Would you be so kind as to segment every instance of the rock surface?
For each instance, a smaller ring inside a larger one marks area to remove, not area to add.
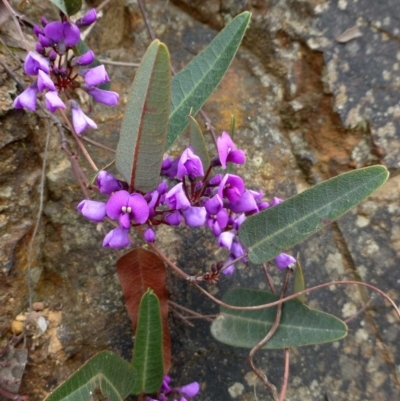
[[[243,45],[218,89],[213,94],[205,109],[218,133],[229,128],[231,113],[236,116],[236,143],[247,151],[248,163],[239,170],[250,188],[262,188],[267,196],[286,198],[314,184],[343,172],[377,163],[385,164],[393,173],[388,183],[369,199],[339,221],[294,249],[299,251],[308,286],[330,281],[348,279],[368,282],[387,292],[399,304],[399,262],[400,180],[396,175],[400,161],[399,28],[400,3],[396,0],[384,2],[338,0],[295,0],[217,1],[154,0],[146,2],[150,22],[158,37],[168,45],[174,68],[178,71],[213,38],[229,19],[245,9],[253,12],[252,22]],[[28,342],[29,359],[20,390],[20,394],[29,394],[32,401],[41,400],[98,350],[110,349],[129,359],[132,346],[132,332],[115,271],[116,253],[100,247],[103,235],[100,227],[81,218],[74,208],[83,197],[74,179],[67,156],[60,150],[60,141],[56,129],[50,126],[50,144],[47,164],[44,209],[34,247],[31,275],[34,291],[33,300],[46,303],[43,315],[50,325],[44,334],[33,333]],[[14,317],[26,311],[29,302],[26,280],[29,241],[32,235],[39,203],[39,187],[47,124],[40,116],[10,109],[17,87],[0,65],[0,228],[0,342],[6,342]],[[392,309],[375,295],[367,311],[349,323],[349,335],[338,343],[295,349],[292,354],[287,401],[389,400],[398,398],[400,353],[397,347],[400,328]],[[198,380],[203,388],[196,400],[241,400],[268,399],[269,395],[255,380],[246,362],[247,351],[218,344],[210,335],[208,322],[198,322],[193,329],[172,314],[170,320],[173,345],[172,376],[176,385]],[[150,41],[136,1],[120,2],[108,7],[87,41],[99,56],[117,61],[139,62]],[[158,232],[158,246],[191,275],[206,270],[219,256],[211,236],[200,230],[164,228]],[[93,117],[99,124],[99,130],[87,134],[90,138],[115,149],[124,108],[135,69],[117,66],[107,66],[113,89],[122,95],[119,108],[96,107]],[[346,319],[368,302],[371,295],[361,287],[333,286],[308,296],[309,304]],[[188,284],[171,274],[169,280],[171,300],[205,314],[217,313],[218,309]],[[239,268],[233,278],[223,277],[211,291],[217,298],[234,285],[266,288],[261,268]],[[269,351],[259,353],[256,363],[266,371],[269,379],[279,387],[282,381],[283,352]],[[99,167],[105,167],[113,158],[112,152],[87,144],[88,149]],[[339,43],[336,37],[355,25],[362,34]],[[17,64],[2,47],[0,58],[15,69]],[[183,137],[172,150],[176,156],[187,141]],[[88,175],[93,174],[82,156],[78,157]],[[38,19],[33,6],[26,10],[33,20]],[[70,137],[70,146],[76,152],[76,145]],[[110,26],[115,26],[115,36],[110,31]],[[278,284],[281,275],[274,272]]]

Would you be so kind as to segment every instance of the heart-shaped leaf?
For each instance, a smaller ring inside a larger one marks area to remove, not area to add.
[[[171,107],[171,111],[168,130],[167,150],[188,125],[188,121],[187,117],[193,109],[192,115],[196,115],[208,98],[218,85],[234,57],[238,49],[250,20],[251,14],[248,12],[243,12],[233,19],[212,41],[205,49],[201,52],[183,69],[173,78],[172,82]]]
[[[137,71],[122,123],[120,136],[116,156],[116,167],[128,183],[131,190],[146,192],[152,191],[159,184],[162,160],[165,149],[170,108],[171,77],[169,52],[166,46],[158,40],[154,40],[148,48]]]
[[[247,247],[250,260],[255,263],[262,263],[270,260],[280,253],[305,239],[340,217],[377,190],[387,179],[389,174],[386,168],[382,166],[372,166],[343,174],[321,183],[271,208],[265,210],[258,214],[249,217],[244,221],[239,230],[239,237],[243,245]]]
[[[157,296],[150,289],[143,295],[140,306],[137,329],[135,335],[135,341],[132,364],[135,368],[138,374],[133,390],[133,394],[154,393],[158,391],[161,385],[163,378],[163,363],[162,340],[162,327],[160,307]]]
[[[347,327],[344,322],[332,315],[309,308],[297,300],[289,300],[283,304],[280,323],[276,332],[263,349],[279,349],[297,347],[307,345],[319,344],[339,340],[347,335]],[[220,342],[238,347],[252,348],[267,335],[275,319],[276,307],[252,311],[239,311],[221,307],[221,313],[214,321],[211,326],[211,333]],[[240,306],[253,306],[270,303],[278,300],[278,296],[268,292],[249,289],[234,289],[225,294],[223,301],[231,305]]]
[[[163,331],[163,350],[164,372],[166,375],[169,371],[171,360],[171,345],[170,334],[168,326],[168,300],[166,288],[166,276],[164,263],[158,255],[150,251],[143,248],[136,248],[129,251],[119,258],[116,264],[118,277],[121,285],[125,300],[125,304],[129,314],[134,330],[136,330],[141,299],[143,295],[147,292],[148,288],[152,289],[158,298],[160,303]]]
[[[136,373],[132,365],[117,355],[111,352],[103,351],[96,355],[80,368],[51,394],[44,401],[65,401],[90,400],[92,395],[97,392],[101,394],[112,401],[122,401],[131,393],[132,387],[136,379]]]

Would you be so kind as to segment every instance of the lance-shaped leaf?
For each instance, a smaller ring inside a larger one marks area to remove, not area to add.
[[[202,163],[205,173],[210,164],[210,160],[205,141],[203,134],[195,118],[189,115],[190,139],[190,145],[195,153],[200,159]]]
[[[81,9],[82,5],[82,0],[50,0],[51,2],[65,14],[69,16],[72,15],[76,14]]]
[[[133,325],[134,331],[136,330],[140,303],[142,296],[147,292],[148,288],[152,289],[160,301],[163,332],[163,349],[164,373],[167,374],[170,368],[171,356],[171,345],[170,334],[168,326],[168,300],[166,288],[166,276],[164,263],[159,256],[152,252],[143,248],[136,248],[129,251],[119,258],[116,264],[117,272],[124,296],[126,307]]]
[[[255,263],[260,263],[270,260],[280,253],[305,239],[340,217],[377,190],[387,179],[389,174],[386,168],[382,166],[372,166],[343,174],[315,186],[297,195],[274,207],[267,209],[256,215],[250,216],[241,226],[239,230],[239,237],[243,245],[247,247],[250,260]]]
[[[201,52],[182,70],[172,79],[171,111],[168,131],[167,148],[169,148],[177,138],[185,129],[188,125],[188,121],[187,117],[193,108],[193,116],[198,112],[208,98],[218,85],[234,57],[243,37],[250,20],[251,14],[248,12],[243,12],[233,19],[212,41],[205,49]]]
[[[136,373],[132,365],[117,355],[111,352],[103,351],[96,355],[80,368],[50,395],[44,401],[66,401],[91,400],[92,394],[99,392],[106,398],[112,401],[121,401],[131,394],[132,386],[136,379]]]
[[[133,394],[150,393],[154,393],[158,391],[161,385],[163,377],[162,331],[162,326],[160,308],[159,302],[156,295],[149,289],[143,296],[141,301],[137,329],[135,335],[135,340],[132,365],[137,369],[138,376],[133,389]]]
[[[137,71],[122,123],[120,136],[116,156],[116,167],[128,183],[131,189],[146,192],[153,190],[159,184],[162,159],[165,148],[170,107],[171,78],[169,53],[167,47],[158,40],[154,40],[147,50]]]
[[[301,265],[299,259],[299,253],[297,256],[297,261],[295,267],[295,274],[294,283],[293,294],[301,292],[306,289],[304,276]],[[300,302],[305,303],[306,303],[306,294],[302,294],[297,297],[297,298]]]
[[[307,345],[319,344],[339,340],[347,335],[347,327],[344,322],[332,315],[316,310],[311,309],[297,300],[290,300],[283,304],[280,323],[276,332],[263,349],[277,349],[297,347]],[[273,324],[276,313],[276,307],[252,311],[239,311],[221,307],[221,313],[214,321],[211,326],[211,333],[220,342],[238,347],[252,348],[267,335]],[[229,304],[237,306],[253,306],[270,303],[278,300],[278,296],[268,292],[249,289],[234,289],[225,294],[223,301]]]

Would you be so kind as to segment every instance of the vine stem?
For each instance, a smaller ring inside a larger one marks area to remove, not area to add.
[[[245,307],[241,307],[228,304],[220,300],[212,295],[195,282],[191,282],[195,286],[208,297],[218,304],[228,309],[237,310],[259,310],[269,308],[283,303],[289,300],[296,298],[300,295],[305,294],[333,285],[358,285],[366,287],[371,289],[377,292],[384,298],[388,301],[395,311],[400,321],[400,311],[395,303],[386,293],[381,290],[370,284],[365,283],[357,281],[347,280],[343,280],[341,281],[334,281],[327,283],[322,284],[309,288],[271,303],[253,306]]]
[[[280,394],[279,401],[284,401],[284,400],[286,393],[288,383],[289,373],[289,367],[290,353],[290,349],[286,348],[284,351],[285,361],[284,375],[282,387]]]
[[[72,133],[82,152],[94,171],[96,172],[99,171],[96,165],[91,157],[88,152],[79,136],[76,133],[64,110],[60,109],[57,110],[61,113],[61,114],[65,122]]]
[[[271,339],[276,332],[279,326],[281,317],[283,303],[277,304],[277,309],[275,317],[273,324],[271,328],[265,337],[252,348],[249,354],[248,361],[251,367],[254,372],[260,379],[263,383],[269,390],[273,397],[274,401],[278,401],[278,395],[276,387],[269,381],[265,373],[255,366],[253,358],[256,353]],[[290,274],[291,270],[287,268],[286,273],[280,294],[278,299],[282,299],[284,297],[289,281]]]

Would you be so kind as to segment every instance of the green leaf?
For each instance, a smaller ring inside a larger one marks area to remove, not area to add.
[[[234,57],[243,37],[250,20],[251,14],[248,12],[243,12],[233,19],[212,41],[205,49],[201,52],[182,70],[173,78],[172,83],[171,111],[168,131],[167,150],[188,125],[188,121],[187,117],[193,108],[193,116],[198,112],[208,98],[218,85]]]
[[[135,343],[132,364],[138,373],[138,378],[133,389],[133,394],[152,393],[159,391],[163,378],[162,324],[161,318],[160,305],[157,297],[150,288],[143,296],[140,305],[137,329],[135,335]]]
[[[195,118],[189,115],[189,120],[190,144],[193,149],[194,153],[200,158],[204,169],[204,173],[206,173],[206,169],[210,166],[210,160],[209,155],[207,149],[205,140],[201,130]]]
[[[255,263],[261,263],[270,260],[280,253],[305,239],[340,217],[368,197],[382,185],[387,179],[389,174],[386,168],[382,166],[372,166],[343,174],[315,186],[293,197],[278,205],[263,211],[246,219],[239,229],[239,237],[243,245],[247,247],[250,260]]]
[[[307,345],[319,344],[339,340],[347,335],[347,327],[344,322],[332,315],[317,310],[313,310],[296,300],[289,300],[283,304],[280,324],[276,332],[271,339],[263,348],[268,349],[279,349],[297,347]],[[211,333],[220,342],[237,347],[252,348],[267,335],[275,319],[276,307],[252,311],[239,311],[221,307],[221,313],[213,322],[211,326]],[[268,292],[249,289],[235,289],[228,292],[223,298],[223,302],[237,306],[254,306],[273,302],[278,300],[278,296]]]
[[[136,378],[136,373],[132,365],[114,353],[107,351],[103,351],[96,355],[80,368],[51,394],[44,401],[87,401],[91,399],[91,394],[100,391],[104,396],[112,401],[120,401],[126,398],[130,393]]]
[[[83,54],[89,51],[90,49],[86,44],[85,42],[80,39],[78,43],[74,48],[74,54],[78,56]],[[96,57],[93,62],[88,66],[86,67],[90,68],[93,68],[98,66],[102,64]],[[99,85],[98,84],[98,88],[105,90],[109,90],[110,88],[110,82],[106,82],[106,83]]]
[[[170,59],[167,47],[158,40],[154,40],[146,51],[135,77],[132,89],[122,123],[120,136],[116,156],[116,167],[128,183],[131,189],[146,192],[152,191],[159,184],[161,166],[166,142],[170,103],[171,82]]]
[[[50,0],[51,2],[65,14],[69,16],[76,14],[81,9],[82,5],[82,0]]]
[[[294,289],[293,291],[294,295],[296,293],[302,292],[306,288],[305,285],[305,281],[304,276],[301,265],[299,259],[299,255],[297,255],[297,261],[295,267]],[[299,301],[305,304],[306,302],[306,294],[302,294],[297,297]]]

